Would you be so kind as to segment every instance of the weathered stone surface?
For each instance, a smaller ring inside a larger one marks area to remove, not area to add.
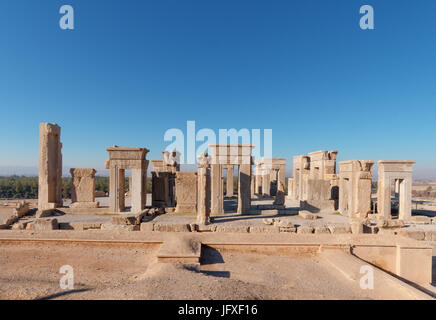
[[[399,219],[394,220],[390,219],[385,219],[383,220],[378,220],[377,225],[380,228],[400,228],[404,227],[405,224],[403,220]]]
[[[436,241],[436,231],[426,231],[425,234],[425,240],[428,241]]]
[[[274,222],[274,226],[289,228],[291,228],[295,227],[293,223],[291,221],[285,220],[277,220],[275,221]]]
[[[233,226],[217,225],[216,232],[231,233],[248,233],[249,231],[249,227],[247,226]]]
[[[310,234],[314,232],[314,228],[309,226],[299,226],[297,229],[297,234]]]
[[[197,172],[177,172],[176,175],[175,185],[176,197],[177,204],[176,205],[176,213],[197,213]]]
[[[120,215],[112,216],[111,219],[111,223],[117,225],[136,225],[140,224],[143,217],[143,215],[142,214],[132,215],[128,215],[122,214],[124,215]]]
[[[330,230],[326,226],[322,226],[320,227],[315,227],[314,233],[317,234],[330,234]]]
[[[405,229],[397,231],[397,235],[402,236],[408,237],[419,241],[425,240],[425,233],[424,231],[414,230],[406,230]]]
[[[70,171],[72,178],[72,186],[73,184],[71,200],[72,198],[72,203],[69,207],[76,208],[95,208],[99,206],[99,202],[95,202],[95,176],[96,170],[91,168],[71,168]]]
[[[31,229],[35,231],[44,231],[55,230],[59,229],[59,227],[58,220],[55,218],[52,218],[48,219],[37,219],[30,224],[32,225]]]
[[[424,216],[413,216],[410,218],[410,222],[416,224],[431,224],[432,222],[430,217]]]
[[[303,219],[314,220],[318,218],[318,215],[315,214],[310,212],[311,211],[304,210],[300,210],[299,212],[299,216],[303,218]]]
[[[272,227],[264,226],[250,226],[249,228],[249,232],[252,233],[279,233],[280,231],[279,227],[271,226]]]
[[[351,233],[351,227],[342,225],[338,225],[332,224],[330,225],[328,225],[328,227],[330,231],[330,233],[335,234],[340,234]]]
[[[382,215],[378,214],[368,214],[367,217],[368,219],[373,220],[383,220],[385,219]]]
[[[364,233],[364,224],[362,220],[352,220],[350,223],[351,228],[351,232],[354,234],[360,234]]]
[[[140,224],[140,231],[149,232],[155,231],[154,230],[154,224],[150,222],[144,222]]]
[[[155,223],[154,226],[154,231],[165,232],[191,232],[189,224],[167,224]]]
[[[120,225],[108,223],[105,223],[101,225],[101,230],[112,231],[138,231],[140,226],[138,225]]]
[[[11,228],[13,230],[25,230],[27,226],[27,222],[19,222],[14,224],[13,224]]]
[[[197,224],[197,232],[215,232],[216,230],[216,225],[210,225],[212,224],[206,225],[199,224],[198,226]]]
[[[60,138],[61,129],[58,125],[49,123],[40,123],[39,152],[39,171],[38,194],[38,210],[53,209],[62,206],[62,183],[61,179],[62,173],[62,152],[61,154],[62,144]]]
[[[278,227],[280,232],[283,233],[293,233],[297,232],[297,228],[295,227]]]

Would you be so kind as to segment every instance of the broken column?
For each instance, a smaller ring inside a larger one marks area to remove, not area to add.
[[[197,180],[198,178],[197,186],[198,190],[197,213],[197,224],[210,224],[210,213],[211,209],[210,205],[211,195],[210,165],[211,157],[206,153],[202,153],[198,158],[198,163]]]
[[[39,152],[39,174],[38,197],[38,210],[47,210],[63,206],[62,197],[62,152],[61,154],[62,144],[60,141],[60,133],[61,129],[57,124],[45,123],[40,123]]]
[[[91,168],[71,168],[70,171],[72,178],[72,183],[73,187],[72,192],[72,203],[69,207],[76,208],[95,208],[99,206],[99,202],[95,202],[95,176],[96,170]]]

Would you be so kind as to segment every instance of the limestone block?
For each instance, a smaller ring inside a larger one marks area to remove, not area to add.
[[[197,226],[197,232],[215,232],[216,230],[216,225],[210,225],[212,224],[206,225],[200,224],[198,225]]]
[[[322,227],[316,227],[314,231],[315,234],[330,234],[330,232],[329,228],[325,226],[320,226]]]
[[[318,218],[318,215],[315,214],[310,212],[311,211],[304,210],[300,210],[299,212],[299,216],[303,218],[303,219],[314,220]]]
[[[396,273],[397,275],[417,284],[427,286],[432,282],[432,249],[430,246],[426,247],[417,247],[401,246],[397,246],[396,261]]]
[[[216,232],[233,233],[248,233],[249,231],[249,227],[247,226],[232,226],[218,225],[216,229]]]
[[[140,225],[140,231],[149,232],[154,231],[154,224],[149,222],[142,222]]]
[[[408,230],[402,229],[404,230],[399,230],[397,233],[397,235],[411,238],[415,240],[421,241],[425,240],[425,231],[413,230]]]
[[[111,219],[111,223],[117,225],[136,225],[140,224],[143,217],[142,214],[132,215],[128,215],[122,214],[124,215],[120,215],[112,216]]]
[[[114,231],[118,232],[123,231],[138,231],[140,227],[139,225],[126,225],[107,223],[105,223],[101,225],[101,230],[110,231]]]
[[[430,217],[424,216],[413,216],[410,218],[410,222],[416,224],[431,224],[432,222]]]
[[[297,234],[312,234],[314,232],[314,228],[309,226],[301,226],[297,228]]]
[[[156,223],[155,222],[153,231],[166,232],[190,232],[190,226],[187,224],[170,224]]]
[[[252,233],[279,233],[280,231],[279,227],[275,227],[273,226],[269,227],[265,226],[250,226],[249,228],[249,232]]]
[[[394,220],[390,219],[384,219],[382,220],[378,220],[377,225],[380,228],[400,228],[404,227],[405,224],[403,220],[399,219]]]
[[[332,224],[333,225],[328,225],[328,227],[330,231],[330,233],[335,234],[340,234],[351,233],[351,227],[342,225],[338,225]]]
[[[32,227],[31,229],[35,231],[44,231],[55,230],[59,229],[59,226],[58,221],[56,218],[52,218],[50,219],[36,219],[36,220],[32,222]]]
[[[277,219],[274,223],[274,226],[292,228],[296,226],[292,223],[292,222],[284,220],[278,220],[277,222]]]

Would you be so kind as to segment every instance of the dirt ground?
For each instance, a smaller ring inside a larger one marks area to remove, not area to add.
[[[380,287],[370,291],[361,290],[358,284],[349,280],[317,255],[304,254],[281,256],[227,251],[223,252],[207,247],[203,248],[201,264],[199,267],[177,264],[157,263],[155,257],[159,245],[129,244],[106,245],[102,244],[44,244],[5,244],[0,247],[0,299],[225,299],[398,299],[407,298],[400,292],[387,292]],[[63,275],[59,273],[59,268],[64,265],[73,266],[75,286],[72,290],[60,290],[59,281]]]

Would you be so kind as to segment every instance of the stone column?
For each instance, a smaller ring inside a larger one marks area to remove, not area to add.
[[[234,165],[228,165],[226,166],[227,170],[227,175],[226,192],[226,196],[228,197],[232,197],[234,193],[233,179],[234,177]]]
[[[223,192],[222,169],[222,165],[217,163],[211,165],[211,214],[220,214],[224,213]]]
[[[379,166],[378,188],[377,193],[378,191],[377,198],[377,212],[382,216],[388,219],[392,218],[391,217],[391,197],[390,193],[391,181],[389,176],[385,174],[383,170],[380,170]]]
[[[399,181],[399,219],[401,219],[405,221],[409,221],[411,217],[411,208],[412,200],[411,196],[412,192],[412,176],[409,177],[411,178],[400,180]]]
[[[239,164],[238,191],[238,207],[237,212],[240,214],[248,214],[250,210],[251,206],[251,193],[250,189],[251,181],[251,164]]]
[[[61,151],[62,145],[60,141],[60,128],[57,124],[41,123],[40,126],[39,149],[39,176],[38,199],[38,210],[54,209],[63,205],[62,196],[62,155]]]
[[[99,202],[95,202],[95,176],[96,170],[91,168],[81,168],[77,169],[73,168],[70,171],[72,178],[73,189],[72,190],[72,203],[69,207],[76,208],[95,208],[99,206]]]
[[[197,223],[205,225],[210,223],[210,215],[211,207],[210,209],[211,191],[210,166],[210,158],[207,153],[204,153],[198,157],[198,169],[197,174],[198,184],[197,182],[198,190],[197,213]]]
[[[286,183],[286,176],[285,178],[286,170],[286,166],[285,164],[281,164],[279,167],[278,177],[278,181],[282,183],[283,185],[283,187]]]
[[[262,182],[262,192],[263,196],[270,196],[270,170],[265,168],[263,169]]]
[[[144,168],[132,168],[132,175],[131,198],[131,213],[139,213],[144,209],[145,205],[145,199],[144,180]]]

